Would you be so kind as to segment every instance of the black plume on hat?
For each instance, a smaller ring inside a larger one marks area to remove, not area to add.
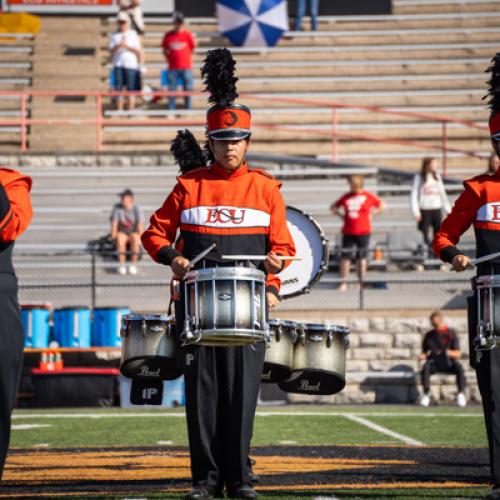
[[[490,78],[488,82],[489,87],[487,95],[482,98],[485,99],[489,98],[488,105],[492,113],[496,113],[500,112],[500,53],[498,53],[492,58],[490,66],[485,71],[490,73]]]
[[[171,144],[170,150],[180,168],[181,173],[185,174],[191,170],[201,167],[206,166],[207,162],[206,156],[206,152],[204,153],[193,135],[189,130],[185,129],[186,130],[179,130],[175,138]]]
[[[234,102],[238,96],[236,85],[238,79],[235,75],[235,69],[236,63],[228,49],[222,48],[209,50],[202,66],[201,73],[206,90],[210,95],[208,101],[213,104],[224,107],[230,106]]]

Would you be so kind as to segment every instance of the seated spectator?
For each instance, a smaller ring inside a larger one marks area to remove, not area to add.
[[[165,34],[162,42],[162,46],[167,63],[168,69],[168,87],[170,91],[177,91],[178,83],[180,82],[184,91],[191,91],[193,88],[192,53],[196,47],[196,40],[193,34],[189,30],[184,27],[184,17],[182,13],[176,12],[173,17],[174,29]],[[168,110],[176,110],[176,98],[172,96],[168,100]],[[192,105],[192,101],[191,96],[185,96],[185,109],[191,109]]]
[[[140,63],[142,56],[142,52],[141,43],[137,32],[129,28],[129,15],[121,10],[118,15],[118,30],[111,35],[109,46],[111,52],[115,86],[115,90],[120,91],[125,89],[129,91],[140,91],[141,87],[140,68]],[[135,95],[129,95],[127,102],[127,108],[132,110],[135,106]],[[124,98],[118,97],[118,110],[124,110]]]
[[[433,328],[425,335],[422,347],[422,352],[419,356],[419,360],[424,361],[421,376],[424,393],[420,401],[421,406],[429,406],[430,402],[430,378],[432,374],[439,373],[455,374],[458,391],[456,399],[457,405],[461,407],[466,407],[465,384],[465,380],[464,369],[459,361],[461,354],[458,338],[455,331],[447,327],[444,323],[442,313],[436,310],[430,317],[430,321]]]
[[[489,157],[488,160],[488,168],[486,172],[485,173],[493,176],[500,166],[500,159],[495,152],[492,152]]]
[[[118,272],[123,275],[127,273],[126,261],[128,253],[130,256],[130,264],[128,270],[129,274],[133,275],[137,274],[138,270],[136,265],[140,252],[141,245],[140,236],[144,229],[144,219],[142,211],[139,206],[135,204],[134,195],[130,189],[127,189],[120,194],[120,202],[113,207],[111,215],[111,237],[115,241],[119,264]]]
[[[306,3],[308,4],[311,18],[311,31],[317,31],[318,27],[319,0],[297,0],[296,4],[295,25],[295,31],[301,31],[302,27],[302,19],[305,14],[306,7]]]
[[[371,193],[364,190],[364,181],[362,175],[352,175],[349,180],[350,186],[350,191],[332,204],[330,208],[333,214],[342,216],[344,220],[342,232],[342,251],[340,267],[340,276],[342,281],[338,290],[343,291],[347,290],[347,279],[351,265],[351,260],[356,260],[359,280],[362,284],[367,268],[367,255],[371,231],[371,221],[372,215],[378,215],[384,207],[380,199]]]

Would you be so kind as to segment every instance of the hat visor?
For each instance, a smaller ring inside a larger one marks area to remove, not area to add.
[[[251,133],[250,131],[241,129],[237,130],[233,129],[229,129],[225,130],[219,130],[208,133],[208,138],[216,140],[241,140],[250,137]]]

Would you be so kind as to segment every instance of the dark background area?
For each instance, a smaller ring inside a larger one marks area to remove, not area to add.
[[[391,0],[320,0],[320,15],[358,15],[381,14],[391,14]],[[216,0],[208,0],[201,2],[198,0],[175,0],[176,10],[179,10],[187,16],[194,17],[199,17],[214,16]],[[295,11],[295,0],[288,0],[289,15],[293,16]]]

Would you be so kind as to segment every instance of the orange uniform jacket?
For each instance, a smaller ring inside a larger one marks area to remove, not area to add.
[[[32,217],[32,209],[29,191],[30,191],[32,183],[31,178],[13,170],[0,168],[0,273],[14,273],[11,258],[13,243],[25,230],[28,226]]]
[[[477,258],[500,250],[500,168],[493,176],[487,175],[481,175],[464,182],[465,191],[458,198],[451,212],[443,222],[433,242],[433,248],[436,255],[445,261],[451,262],[454,257],[461,253],[456,246],[462,234],[473,224],[476,237],[476,252]]]
[[[230,174],[216,164],[208,168],[202,167],[177,178],[178,182],[160,209],[151,216],[149,228],[144,232],[141,239],[145,248],[155,261],[168,265],[174,257],[181,254],[174,246],[177,230],[180,229],[183,255],[190,260],[214,242],[218,245],[208,258],[214,263],[222,263],[219,256],[240,254],[263,255],[272,250],[280,255],[295,255],[295,247],[286,222],[286,208],[280,192],[281,183],[264,171],[250,168],[245,164]],[[267,275],[267,289],[278,296],[280,285],[279,277]]]

